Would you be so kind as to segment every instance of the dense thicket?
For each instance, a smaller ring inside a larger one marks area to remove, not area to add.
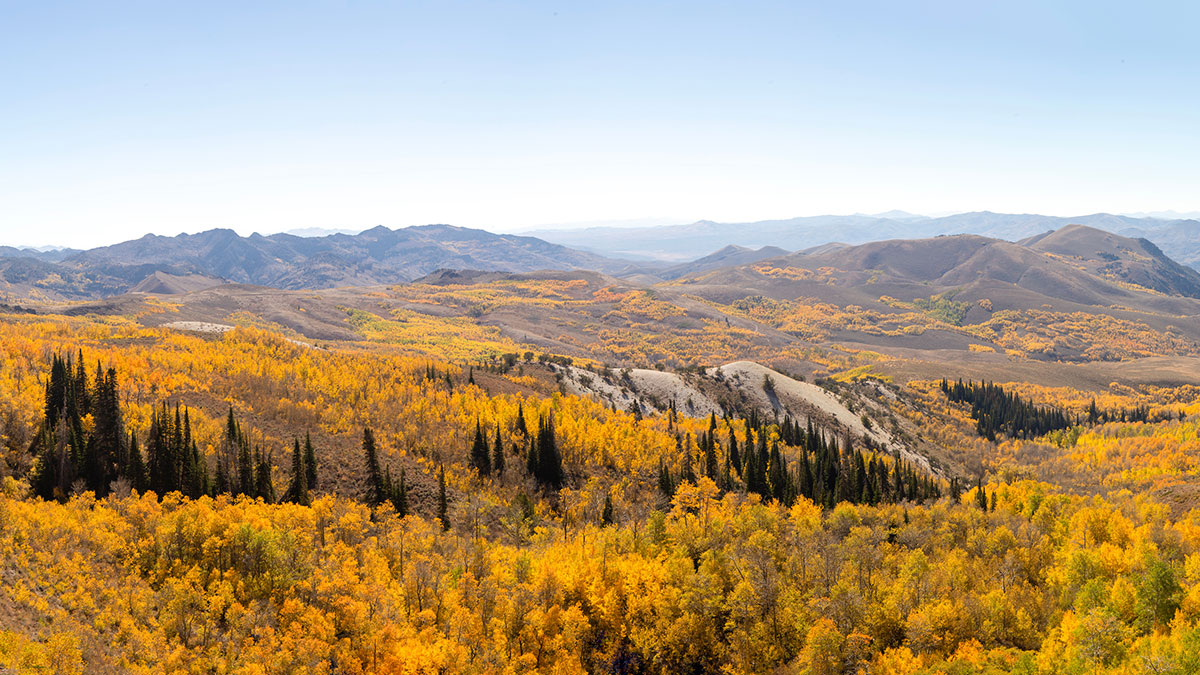
[[[1069,413],[1059,408],[1047,406],[1037,406],[1014,393],[1005,391],[1000,385],[984,382],[976,383],[969,381],[965,383],[960,379],[951,385],[944,378],[940,384],[942,390],[951,401],[969,404],[972,418],[976,420],[976,429],[978,434],[994,441],[999,432],[1011,438],[1032,438],[1072,426],[1073,421]]]
[[[710,416],[709,429],[695,440],[696,456],[692,457],[693,438],[676,435],[677,452],[684,458],[678,474],[672,472],[665,461],[660,463],[658,485],[663,494],[672,495],[680,482],[695,483],[699,475],[707,476],[723,491],[743,490],[789,506],[800,496],[830,508],[841,502],[872,504],[920,501],[941,496],[940,482],[895,456],[885,461],[883,454],[871,448],[855,448],[848,436],[839,441],[813,426],[811,419],[805,427],[789,417],[780,422],[764,423],[755,412],[743,419],[744,435],[740,443],[731,419],[724,420],[724,435],[715,416]]]
[[[77,357],[54,355],[45,388],[42,421],[30,449],[36,460],[31,480],[34,491],[44,499],[64,499],[74,491],[90,489],[100,496],[107,494],[111,481],[125,477],[133,483],[142,479],[141,455],[132,456],[123,430],[116,371],[111,368],[105,370],[97,363],[95,378],[88,380],[81,351]],[[90,431],[85,429],[84,419],[91,415]]]
[[[143,450],[135,434],[125,434],[116,369],[97,366],[95,378],[89,379],[82,365],[82,352],[77,357],[54,355],[45,390],[43,418],[31,449],[36,459],[30,481],[35,494],[44,499],[64,499],[74,493],[89,489],[102,498],[116,487],[166,494],[177,491],[191,498],[219,494],[246,495],[274,503],[273,457],[251,441],[230,408],[213,473],[193,436],[190,411],[177,403],[173,408],[163,401],[152,412]],[[294,441],[291,479],[284,500],[307,503],[310,486],[316,485],[315,451],[307,435],[302,453],[298,440]]]

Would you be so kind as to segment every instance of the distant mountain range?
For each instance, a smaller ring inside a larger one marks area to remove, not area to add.
[[[921,297],[938,288],[969,294],[981,287],[991,289],[1000,286],[1035,293],[1037,297],[1101,307],[1130,305],[1132,294],[1150,292],[1156,297],[1200,299],[1200,272],[1171,260],[1150,241],[1124,237],[1087,226],[1072,225],[1015,242],[974,235],[947,235],[922,239],[893,239],[857,245],[827,245],[805,251],[717,268],[711,271],[698,268],[676,278],[674,284],[692,287],[776,289],[788,296],[803,291],[816,298],[832,292],[827,287],[866,289],[874,296]],[[770,274],[762,269],[809,270],[812,274]],[[823,269],[839,271],[834,284],[819,273]]]
[[[1098,277],[1116,279],[1169,294],[1200,297],[1200,275],[1175,260],[1200,267],[1200,221],[1155,219],[1101,214],[1071,218],[979,212],[938,218],[893,212],[875,215],[827,216],[742,224],[705,221],[687,225],[634,228],[597,228],[543,232],[558,243],[532,236],[506,235],[447,225],[414,226],[395,230],[381,226],[356,234],[240,236],[228,228],[175,236],[147,235],[139,239],[84,251],[0,247],[0,302],[86,300],[133,292],[177,294],[233,283],[297,290],[406,283],[440,270],[522,273],[543,270],[597,272],[645,285],[691,277],[789,255],[793,250],[808,260],[839,254],[856,245],[889,246],[899,242],[968,233],[998,244],[1021,242],[1022,247],[1073,260]],[[1001,275],[1018,272],[1022,258],[1000,256],[1014,270],[986,270]],[[619,259],[631,250],[657,260]],[[877,261],[884,266],[891,263],[885,255]]]
[[[789,250],[802,250],[834,242],[857,244],[889,239],[913,239],[955,234],[974,234],[1010,241],[1017,241],[1072,224],[1086,225],[1128,237],[1148,239],[1177,261],[1200,269],[1200,221],[1186,218],[1137,217],[1102,213],[1073,217],[975,212],[934,218],[899,212],[872,215],[829,215],[740,223],[720,223],[706,220],[684,225],[637,228],[592,228],[530,231],[525,234],[574,248],[608,256],[681,262],[694,259],[729,245],[755,248],[773,246]]]
[[[505,235],[446,225],[427,225],[394,230],[380,226],[355,235],[341,234],[304,237],[287,234],[240,236],[228,228],[175,236],[147,235],[139,239],[90,250],[45,253],[27,249],[0,249],[0,294],[10,301],[25,298],[60,300],[89,299],[138,290],[150,292],[181,292],[221,283],[243,283],[286,289],[318,289],[345,286],[364,286],[407,282],[442,268],[492,270],[510,272],[542,270],[591,270],[616,274],[628,271],[631,263],[575,250],[528,236]]]

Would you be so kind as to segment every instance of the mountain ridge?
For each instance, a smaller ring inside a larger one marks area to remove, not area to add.
[[[836,242],[859,244],[888,239],[914,239],[953,234],[976,234],[1014,242],[1073,224],[1087,225],[1125,236],[1148,239],[1177,261],[1200,269],[1200,221],[1185,218],[1169,219],[1098,213],[1067,217],[1036,214],[1009,214],[986,211],[967,212],[939,217],[930,217],[892,211],[881,214],[823,215],[744,222],[722,222],[702,220],[687,224],[641,228],[588,228],[573,230],[531,230],[528,234],[564,245],[612,256],[627,255],[634,248],[650,258],[673,262],[700,257],[727,245],[757,247],[769,245],[791,250],[802,250]]]
[[[585,270],[620,273],[632,264],[522,235],[502,234],[447,225],[425,225],[396,229],[379,226],[357,234],[334,233],[318,237],[304,237],[285,233],[242,236],[227,228],[173,236],[150,234],[125,242],[72,253],[59,260],[47,260],[45,255],[20,254],[0,258],[0,280],[7,295],[60,300],[85,299],[128,292],[142,284],[159,289],[176,288],[177,284],[156,282],[151,278],[159,272],[178,278],[203,278],[284,289],[315,289],[349,286],[381,285],[407,282],[443,268],[522,272],[544,269]]]

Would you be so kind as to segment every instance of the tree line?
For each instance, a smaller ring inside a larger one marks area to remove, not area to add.
[[[972,381],[963,382],[962,378],[951,385],[944,377],[939,385],[950,401],[969,404],[971,417],[976,421],[976,432],[990,441],[996,441],[996,433],[1003,433],[1011,438],[1027,439],[1084,424],[1092,426],[1109,422],[1149,422],[1150,407],[1145,405],[1129,408],[1101,409],[1093,398],[1083,416],[1076,416],[1061,408],[1053,406],[1038,406],[1012,392],[1005,391],[1002,386],[982,381],[977,384]]]
[[[976,433],[994,442],[998,433],[1003,433],[1011,438],[1030,439],[1054,431],[1069,428],[1074,423],[1068,412],[1053,406],[1038,406],[1020,397],[1015,393],[1006,391],[1001,386],[988,382],[975,383],[971,381],[965,383],[960,379],[953,384],[942,378],[940,388],[952,402],[965,403],[971,407],[970,415],[976,422]]]
[[[805,426],[787,416],[782,422],[765,422],[755,411],[743,418],[743,436],[740,441],[729,417],[724,420],[725,431],[723,442],[716,416],[710,415],[709,430],[694,439],[676,434],[677,450],[683,460],[679,471],[673,472],[666,461],[660,461],[658,485],[663,495],[672,496],[681,482],[695,482],[700,475],[710,477],[723,491],[741,490],[791,506],[800,495],[830,508],[841,502],[864,504],[894,503],[935,499],[941,496],[941,484],[931,476],[895,456],[887,463],[868,439],[863,448],[856,448],[848,436],[840,440],[816,428],[810,419]],[[694,459],[690,449],[694,445],[698,451]]]

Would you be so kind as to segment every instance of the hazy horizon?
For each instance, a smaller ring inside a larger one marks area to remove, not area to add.
[[[679,219],[653,218],[602,221],[585,221],[561,223],[549,223],[529,226],[499,227],[477,226],[440,222],[393,225],[378,223],[362,227],[330,226],[305,226],[269,231],[218,225],[190,230],[172,231],[168,230],[147,232],[137,235],[102,241],[90,246],[65,246],[56,244],[19,242],[0,240],[0,245],[21,249],[49,250],[71,248],[87,249],[113,245],[137,239],[150,234],[167,237],[198,234],[216,229],[231,229],[241,236],[287,234],[304,237],[323,236],[334,234],[357,234],[381,225],[393,230],[432,225],[447,225],[481,230],[497,234],[512,234],[524,236],[536,236],[540,233],[579,230],[594,228],[621,228],[634,229],[686,225],[699,222],[744,223],[775,221],[828,216],[854,216],[883,217],[890,212],[903,210],[894,209],[875,213],[823,213],[749,219],[719,220],[707,218]],[[903,211],[918,218],[940,218],[973,213],[991,212],[1000,215],[1037,215],[1062,218],[1082,217],[1107,213],[1102,211],[1062,214],[1046,213],[1028,214],[1006,213],[979,209],[970,211],[920,214]],[[1110,215],[1161,220],[1184,219],[1200,219],[1200,212],[1160,211],[1129,213],[1114,213]]]

